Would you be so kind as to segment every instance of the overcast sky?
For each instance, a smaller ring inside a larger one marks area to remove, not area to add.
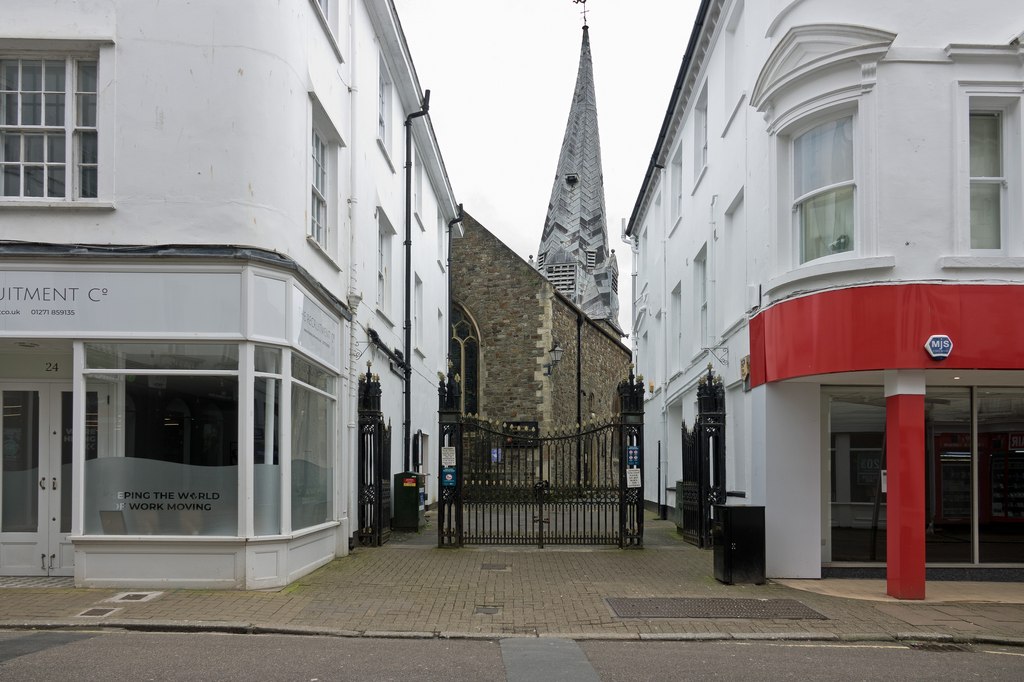
[[[395,0],[422,87],[431,90],[430,114],[457,200],[478,220],[524,258],[537,253],[576,78],[582,35],[581,5],[568,0]],[[622,221],[630,216],[653,149],[693,23],[698,0],[588,0],[587,6],[601,142],[610,248],[617,252],[619,269],[620,324],[627,333],[631,327],[630,250],[620,239]]]

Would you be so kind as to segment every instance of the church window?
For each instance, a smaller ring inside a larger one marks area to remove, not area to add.
[[[451,334],[449,354],[454,370],[461,378],[461,411],[466,414],[479,414],[479,378],[480,348],[479,333],[474,321],[460,305],[453,303],[451,315]]]
[[[547,276],[556,289],[564,294],[569,295],[575,294],[576,286],[576,265],[573,263],[562,263],[560,264],[553,264],[547,267]]]
[[[592,270],[596,266],[597,262],[597,250],[586,250],[586,265],[588,270]]]

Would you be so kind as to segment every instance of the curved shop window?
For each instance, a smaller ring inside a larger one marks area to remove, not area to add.
[[[96,395],[95,425],[98,445],[85,462],[84,533],[95,534],[237,536],[239,347],[234,344],[129,343],[125,344],[85,344],[87,393]]]

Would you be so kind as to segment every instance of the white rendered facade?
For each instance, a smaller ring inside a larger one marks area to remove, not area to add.
[[[74,575],[78,585],[257,588],[282,585],[347,552],[355,523],[356,384],[368,361],[381,378],[385,416],[393,422],[392,472],[402,471],[403,380],[381,348],[403,352],[405,183],[405,117],[420,108],[422,91],[390,0],[313,0],[247,3],[242,14],[235,3],[80,0],[52,6],[20,1],[5,6],[0,41],[3,155],[0,159],[0,286],[5,290],[0,328],[0,386],[7,408],[0,574]],[[444,367],[447,314],[447,230],[457,208],[428,118],[413,121],[412,312],[412,429],[429,450],[436,427],[436,372]],[[379,259],[381,225],[393,231],[386,261]],[[145,460],[152,470],[127,470]]]
[[[1016,480],[1016,455],[985,450],[1000,437],[1013,442],[1024,415],[1016,392],[1024,385],[1020,348],[1000,311],[1019,297],[1024,276],[1024,202],[1022,198],[1022,97],[1024,93],[1024,13],[1017,2],[994,0],[977,3],[841,3],[828,0],[710,0],[702,5],[650,167],[626,231],[635,257],[634,340],[638,369],[649,383],[646,443],[662,442],[664,480],[647,475],[645,497],[674,505],[674,482],[681,477],[680,424],[694,425],[697,381],[710,364],[725,383],[727,412],[727,490],[746,493],[742,503],[766,506],[768,576],[820,578],[823,567],[853,562],[885,566],[885,505],[863,480],[877,480],[888,442],[890,482],[894,471],[893,397],[923,396],[927,412],[906,457],[924,463],[913,480],[927,519],[919,524],[921,595],[926,543],[929,566],[1024,563],[1024,544],[998,555],[987,545],[991,529],[1020,540],[1019,517],[996,502],[996,474]],[[881,556],[840,558],[838,536],[881,526]],[[930,335],[951,336],[954,350],[944,361],[930,358],[923,348]],[[956,521],[961,549],[946,557],[938,543],[939,527]],[[981,426],[995,396],[1011,408],[1003,425]],[[963,498],[954,505],[951,483],[963,471]],[[957,441],[963,463],[953,462],[942,444]]]

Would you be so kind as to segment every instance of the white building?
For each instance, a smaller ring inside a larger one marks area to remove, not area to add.
[[[727,404],[727,489],[746,493],[745,503],[766,506],[768,576],[814,578],[846,564],[886,567],[890,594],[908,599],[924,596],[925,566],[957,568],[1024,564],[1024,330],[1015,312],[1024,302],[1024,205],[1022,201],[1023,8],[1012,0],[931,3],[839,2],[832,0],[705,0],[701,4],[652,159],[625,233],[635,246],[634,336],[639,369],[653,386],[647,405],[647,444],[663,443],[668,474],[660,481],[647,477],[647,499],[680,477],[680,424],[694,424],[696,384],[709,363],[725,380]]]
[[[54,4],[12,0],[4,5],[0,34],[0,375],[3,445],[0,529],[0,575],[73,575],[80,586],[178,586],[254,588],[282,585],[347,552],[355,521],[356,380],[370,359],[381,377],[385,414],[395,425],[392,471],[403,470],[403,371],[385,352],[412,357],[410,433],[425,443],[436,429],[436,378],[446,354],[447,231],[457,209],[428,117],[412,119],[410,312],[412,349],[404,347],[406,184],[405,117],[421,109],[422,92],[391,0],[251,0],[242,12],[228,0],[76,0]]]

